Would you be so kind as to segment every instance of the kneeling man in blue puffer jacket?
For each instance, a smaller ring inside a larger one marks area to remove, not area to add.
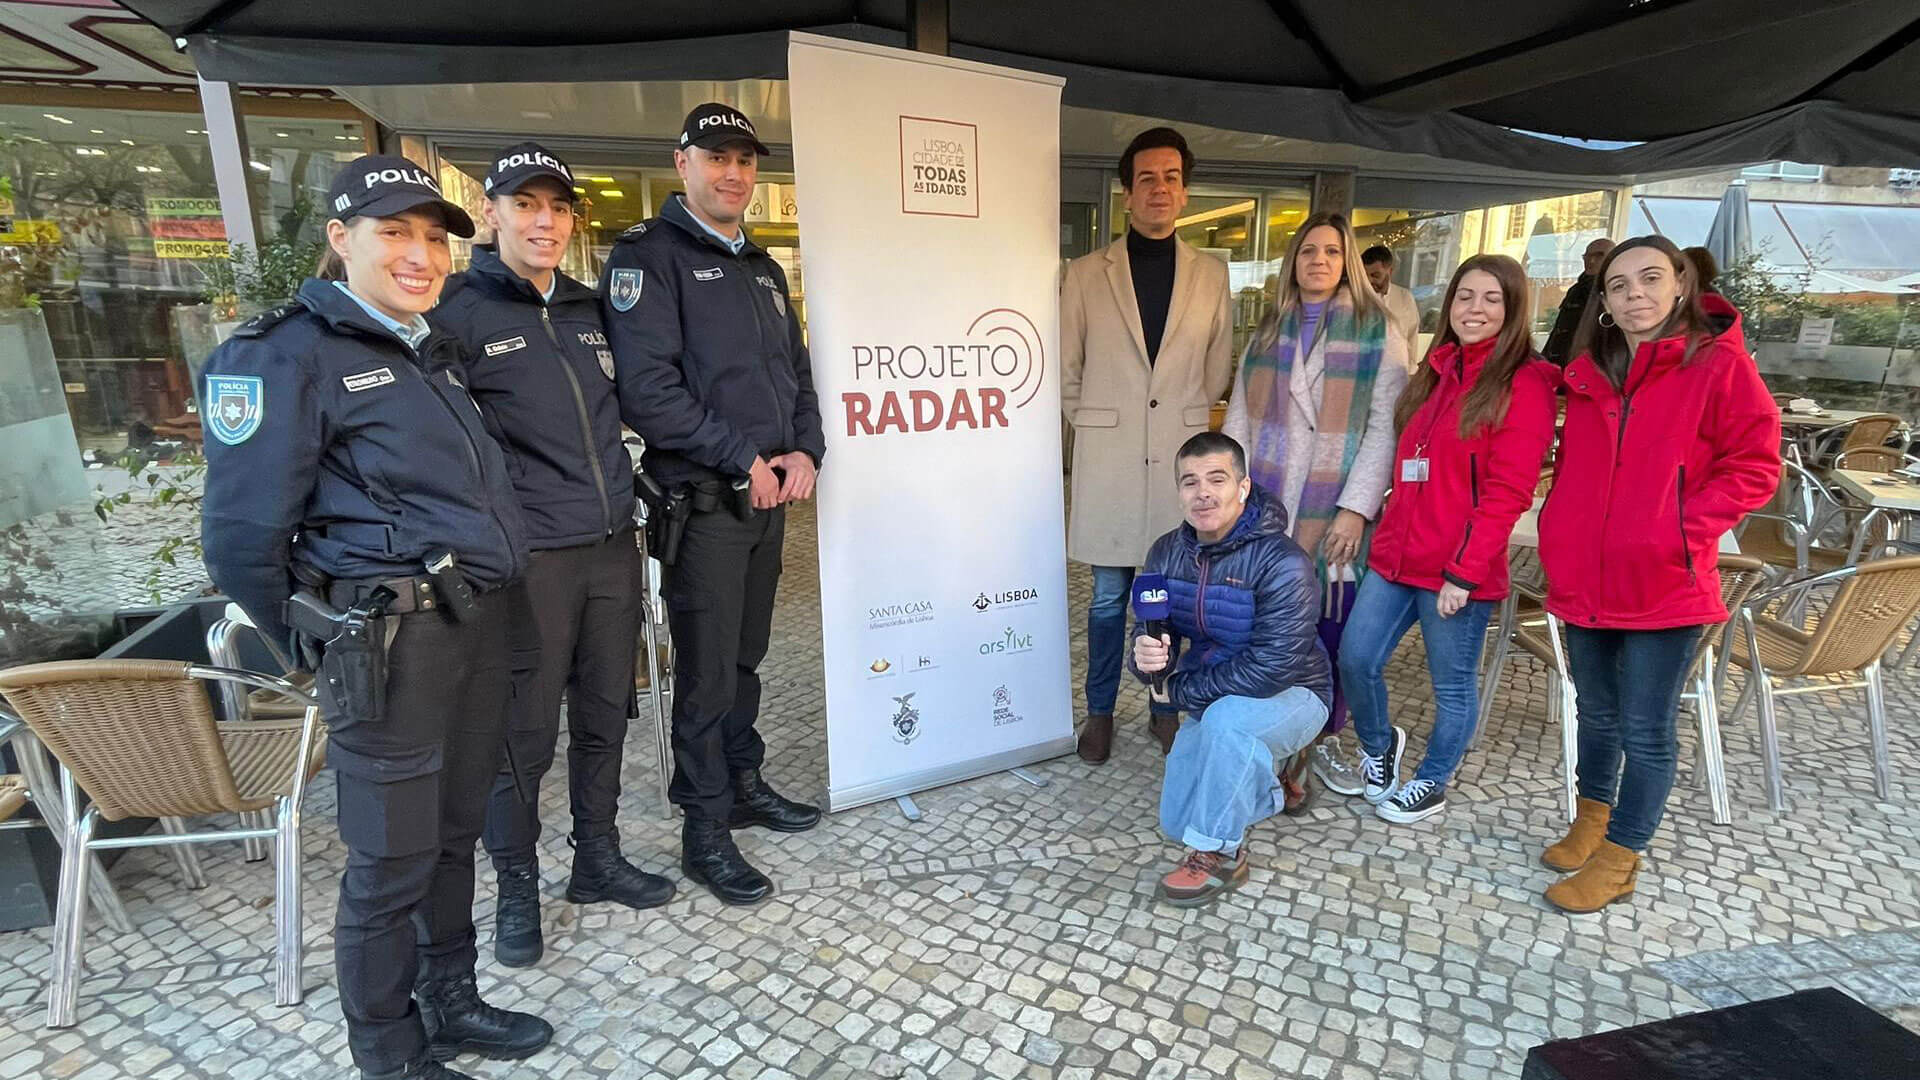
[[[1171,635],[1155,638],[1136,625],[1130,667],[1145,682],[1179,657],[1154,702],[1185,713],[1167,762],[1161,804],[1161,829],[1187,849],[1179,865],[1160,880],[1159,897],[1176,906],[1201,906],[1243,883],[1249,874],[1245,839],[1249,827],[1284,808],[1285,793],[1275,767],[1311,744],[1327,720],[1332,693],[1331,665],[1315,631],[1320,608],[1312,559],[1287,536],[1286,513],[1279,500],[1249,480],[1243,447],[1226,435],[1204,431],[1185,442],[1176,456],[1177,481],[1186,522],[1154,542],[1141,572],[1162,574],[1167,581]]]

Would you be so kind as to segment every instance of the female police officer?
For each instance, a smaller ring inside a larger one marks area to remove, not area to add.
[[[447,234],[473,235],[470,217],[443,197],[429,174],[403,157],[366,156],[343,168],[329,195],[333,280],[308,279],[294,302],[251,320],[208,359],[204,411],[209,472],[203,500],[203,547],[211,577],[279,645],[290,641],[290,620],[308,641],[329,636],[312,625],[313,602],[282,607],[296,591],[352,619],[370,618],[370,634],[335,637],[320,667],[330,729],[328,756],[339,776],[339,829],[348,852],[336,923],[336,970],[352,1055],[365,1078],[458,1078],[438,1063],[462,1052],[519,1059],[546,1045],[553,1029],[538,1017],[491,1008],[478,999],[474,970],[474,850],[489,789],[500,762],[510,663],[509,626],[524,621],[526,543],[507,468],[456,368],[457,344],[424,323],[450,268]]]
[[[526,579],[539,649],[518,651],[508,729],[509,764],[494,784],[482,837],[499,879],[494,956],[508,967],[530,967],[543,953],[538,891],[539,783],[553,763],[563,690],[567,698],[573,866],[565,896],[572,902],[614,901],[636,909],[664,905],[675,892],[671,881],[635,868],[621,856],[615,822],[634,668],[643,568],[634,537],[632,463],[622,441],[613,365],[595,292],[558,270],[574,231],[573,180],[569,167],[544,148],[529,141],[499,151],[483,182],[493,243],[475,246],[470,269],[451,278],[432,320],[461,340],[469,388],[507,454],[532,550]]]

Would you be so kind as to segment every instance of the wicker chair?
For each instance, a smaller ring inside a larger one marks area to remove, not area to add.
[[[1760,731],[1766,770],[1765,783],[1770,806],[1777,811],[1785,809],[1775,696],[1865,688],[1876,795],[1889,798],[1892,781],[1881,670],[1882,656],[1920,608],[1920,555],[1865,562],[1791,582],[1750,597],[1740,613],[1741,630],[1731,658],[1750,673],[1732,713],[1737,718],[1756,694],[1760,701]],[[1838,586],[1829,604],[1807,631],[1766,614],[1771,607],[1802,605],[1812,589]],[[1824,680],[1810,685],[1775,688],[1774,681],[1854,674],[1859,678],[1838,685]]]
[[[1842,451],[1834,460],[1834,468],[1841,469],[1885,473],[1892,473],[1905,466],[1907,457],[1899,450],[1893,447],[1879,446],[1854,448]]]
[[[1682,696],[1694,700],[1699,742],[1697,777],[1708,785],[1715,824],[1729,824],[1732,818],[1724,768],[1717,689],[1726,671],[1725,640],[1733,628],[1732,621],[1704,630],[1696,644],[1687,675],[1691,689]],[[1561,624],[1555,616],[1543,611],[1538,617],[1522,620],[1515,634],[1515,643],[1549,669],[1549,722],[1560,727],[1563,745],[1563,789],[1569,820],[1577,814],[1578,717],[1574,691],[1561,638]],[[1750,555],[1725,553],[1718,560],[1722,598],[1730,613],[1738,611],[1744,600],[1764,579],[1764,563]]]
[[[272,837],[276,856],[276,1003],[289,1006],[301,1001],[301,808],[307,783],[323,762],[325,733],[313,701],[286,681],[256,673],[163,660],[96,660],[35,664],[0,671],[0,690],[61,764],[64,828],[71,841],[63,852],[47,1023],[51,1028],[72,1026],[75,1017],[92,852],[100,849],[191,844]],[[203,681],[270,688],[307,705],[301,721],[216,721]],[[95,839],[97,823],[135,817],[178,818],[221,813],[243,814],[274,808],[278,827],[191,833],[177,825],[158,835]],[[93,800],[81,814],[76,784]]]
[[[63,850],[68,842],[63,826],[66,820],[61,803],[61,790],[43,748],[25,722],[4,706],[0,706],[0,745],[11,748],[20,773],[0,777],[0,788],[7,792],[0,800],[0,831],[45,827]],[[93,862],[88,880],[92,906],[99,910],[109,927],[118,932],[131,932],[133,926],[115,889],[95,855],[89,855]],[[38,818],[16,817],[28,805],[34,806]]]
[[[1900,417],[1887,413],[1866,415],[1808,433],[1802,441],[1809,461],[1818,466],[1830,466],[1834,458],[1849,451],[1882,447],[1895,437],[1905,423]]]

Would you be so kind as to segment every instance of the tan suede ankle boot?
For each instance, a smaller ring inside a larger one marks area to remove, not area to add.
[[[1630,898],[1634,891],[1640,857],[1638,853],[1604,839],[1588,862],[1579,871],[1549,887],[1545,892],[1546,899],[1560,909],[1572,913],[1589,913],[1597,911],[1613,902]]]
[[[1611,806],[1606,803],[1581,797],[1578,801],[1576,820],[1572,823],[1566,836],[1543,853],[1541,860],[1548,868],[1563,872],[1573,872],[1583,867],[1604,839],[1610,818]]]

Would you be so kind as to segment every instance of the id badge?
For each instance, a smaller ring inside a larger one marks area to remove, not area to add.
[[[1399,480],[1405,483],[1424,483],[1429,480],[1430,470],[1429,460],[1422,457],[1402,459]]]

